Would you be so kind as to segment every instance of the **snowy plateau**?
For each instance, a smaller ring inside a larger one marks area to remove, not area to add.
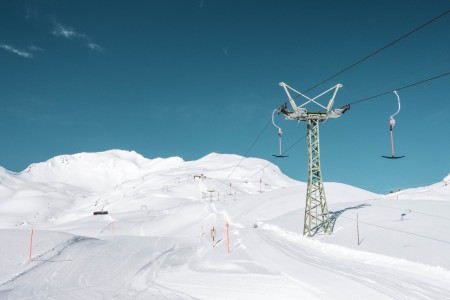
[[[450,299],[450,176],[430,186],[404,190],[386,195],[377,194],[344,184],[328,182],[324,183],[333,229],[333,234],[319,234],[311,238],[302,236],[303,228],[306,184],[287,177],[273,164],[259,158],[244,158],[237,155],[212,153],[196,161],[185,161],[179,157],[148,159],[134,152],[113,150],[104,152],[59,156],[42,163],[36,163],[19,173],[12,173],[0,167],[0,299],[297,299]],[[214,226],[215,232],[214,243],[210,232]]]

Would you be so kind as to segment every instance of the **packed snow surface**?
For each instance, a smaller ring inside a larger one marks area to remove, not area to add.
[[[302,236],[303,230],[306,184],[287,177],[273,164],[261,159],[212,153],[196,161],[185,161],[179,157],[148,159],[134,152],[113,150],[105,152],[58,156],[42,163],[35,163],[19,174],[0,168],[0,299],[299,299],[450,299],[450,176],[431,186],[399,191],[386,195],[379,195],[344,184],[325,182],[325,188],[334,234],[319,234],[311,238]],[[215,231],[214,242],[211,233],[213,227]]]

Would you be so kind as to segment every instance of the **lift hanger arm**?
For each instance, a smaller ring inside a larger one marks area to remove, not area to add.
[[[400,98],[397,92],[398,91],[394,91],[395,95],[397,96],[398,104],[398,109],[396,113],[391,116],[391,118],[392,118],[398,114],[401,108],[400,102]]]
[[[272,117],[272,122],[275,127],[279,129],[278,130],[279,135],[280,135],[282,131],[280,127],[275,124],[274,119],[275,113],[276,113],[280,110],[275,109],[273,112]]]

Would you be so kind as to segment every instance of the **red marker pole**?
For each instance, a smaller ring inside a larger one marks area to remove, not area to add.
[[[31,232],[30,236],[30,240],[29,255],[29,259],[31,262],[32,253],[32,249],[33,239],[34,229],[32,229]]]

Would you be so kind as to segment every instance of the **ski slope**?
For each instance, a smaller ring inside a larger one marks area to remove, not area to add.
[[[213,153],[195,161],[183,161],[180,157],[147,159],[134,152],[112,150],[99,153],[83,153],[56,157],[46,162],[34,164],[19,174],[0,169],[0,299],[303,299],[450,299],[450,219],[446,212],[450,211],[450,194],[449,177],[431,186],[401,191],[387,195],[379,195],[340,183],[324,183],[334,231],[332,235],[318,235],[313,238],[302,237],[306,184],[288,178],[274,165],[261,159]],[[215,243],[211,240],[210,231],[214,227],[217,233]],[[33,233],[32,254],[29,260],[31,229]],[[224,226],[229,223],[229,244]],[[93,211],[109,211],[103,215],[93,215]],[[358,245],[357,224],[360,238]]]

